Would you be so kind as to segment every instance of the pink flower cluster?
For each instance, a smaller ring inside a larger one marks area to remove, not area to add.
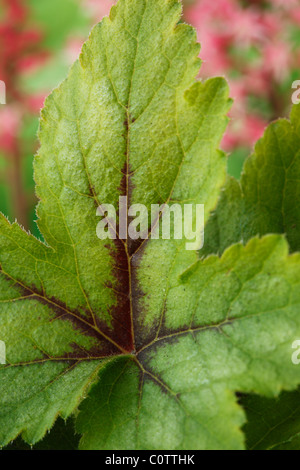
[[[231,114],[232,120],[227,134],[224,140],[223,145],[228,151],[240,146],[249,147],[261,136],[269,120],[286,113],[290,100],[290,96],[284,96],[281,90],[281,85],[288,81],[291,73],[299,68],[300,62],[300,55],[293,42],[292,32],[298,30],[300,25],[300,5],[299,0],[254,0],[250,1],[230,0],[196,0],[185,8],[185,19],[196,27],[202,47],[200,55],[203,61],[201,72],[201,77],[206,77],[218,75],[225,75],[230,84],[231,94],[235,101]],[[269,114],[263,113],[259,106],[251,106],[251,100],[254,96],[256,103],[260,101],[269,108]]]
[[[0,151],[10,154],[14,152],[16,148],[21,128],[21,123],[22,117],[25,112],[36,112],[36,96],[28,96],[22,92],[19,83],[19,79],[25,72],[43,64],[48,55],[46,51],[42,49],[40,45],[43,35],[39,29],[30,25],[29,11],[24,0],[0,0],[0,5],[3,10],[3,14],[0,24],[0,79],[5,83],[7,95],[7,105],[0,107]]]

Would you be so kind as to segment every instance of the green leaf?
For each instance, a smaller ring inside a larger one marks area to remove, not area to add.
[[[293,392],[285,392],[277,399],[270,399],[253,396],[243,398],[242,403],[246,411],[248,422],[245,427],[245,431],[247,436],[247,444],[250,449],[257,450],[267,449],[270,450],[299,450],[300,444],[300,390]]]
[[[226,252],[222,259],[211,257],[203,262],[199,262],[183,274],[184,282],[174,281],[166,300],[166,314],[163,331],[159,337],[141,350],[137,357],[139,364],[134,364],[133,360],[123,360],[104,370],[100,383],[93,388],[89,399],[82,405],[77,425],[78,431],[84,434],[80,447],[86,449],[137,449],[238,449],[243,447],[243,437],[238,428],[244,421],[244,415],[235,402],[234,390],[251,391],[271,396],[278,393],[281,388],[293,388],[300,380],[290,359],[291,339],[300,332],[299,323],[299,254],[287,259],[287,243],[279,236],[270,236],[261,240],[253,239],[245,248],[238,244]],[[134,389],[139,390],[139,394],[132,394]],[[180,319],[184,320],[185,326],[180,325]]]
[[[240,184],[232,178],[228,179],[227,183],[221,195],[217,209],[212,214],[206,228],[206,242],[201,254],[222,253],[225,249],[241,240],[245,242],[254,236],[258,235],[262,236],[268,233],[279,233],[286,234],[292,252],[300,249],[300,212],[299,208],[300,188],[299,184],[300,164],[300,153],[299,149],[300,139],[300,106],[293,106],[291,116],[291,121],[280,120],[270,125],[266,131],[264,136],[256,145],[254,154],[246,161]],[[252,396],[245,399],[245,405],[247,409],[250,402],[251,411],[246,413],[249,421],[245,429],[250,448],[256,445],[260,448],[273,447],[284,440],[281,434],[286,436],[288,442],[288,434],[284,434],[283,423],[290,428],[290,445],[299,448],[299,438],[294,436],[300,433],[300,420],[294,419],[293,426],[289,425],[291,414],[288,410],[294,408],[295,398],[299,392],[284,394],[280,399],[272,400],[265,400]],[[283,418],[287,409],[287,416]]]
[[[212,215],[206,227],[206,241],[202,254],[221,253],[228,247],[240,241],[246,242],[251,238],[257,235],[261,236],[270,233],[285,233],[292,251],[300,250],[300,188],[299,184],[300,172],[300,115],[300,106],[294,106],[291,115],[291,121],[283,119],[273,123],[268,127],[263,138],[256,145],[254,154],[246,160],[240,184],[233,178],[228,179],[227,183],[222,193],[217,209]]]
[[[115,239],[100,240],[96,235],[98,218],[95,209],[102,204],[113,204],[117,209],[120,196],[127,196],[130,204],[144,204],[149,211],[151,204],[205,204],[205,220],[216,205],[226,174],[226,158],[218,148],[228,120],[226,116],[231,103],[226,82],[217,78],[205,82],[195,81],[199,69],[198,48],[194,29],[179,23],[182,5],[176,0],[121,0],[108,17],[95,27],[65,82],[49,96],[42,112],[40,130],[41,149],[35,160],[35,177],[40,204],[37,211],[45,245],[24,232],[17,224],[10,225],[4,217],[0,217],[0,339],[6,343],[7,365],[0,366],[0,444],[5,445],[21,433],[26,442],[34,444],[50,429],[58,415],[66,418],[75,411],[90,389],[89,398],[81,403],[77,423],[82,449],[240,449],[245,446],[241,427],[245,421],[243,409],[237,403],[235,392],[253,392],[269,396],[278,395],[282,389],[294,390],[300,382],[291,359],[291,343],[300,332],[299,303],[300,255],[289,256],[287,242],[280,235],[251,240],[246,247],[238,244],[226,251],[220,260],[216,255],[201,261],[197,251],[186,251],[186,239],[153,239],[150,232],[145,240],[123,240],[117,226]]]
[[[79,441],[79,436],[74,433],[74,424],[73,419],[66,420],[66,422],[60,418],[56,422],[50,433],[47,433],[44,439],[38,443],[32,448],[25,443],[20,437],[15,441],[11,444],[4,448],[4,450],[55,450],[77,450]]]

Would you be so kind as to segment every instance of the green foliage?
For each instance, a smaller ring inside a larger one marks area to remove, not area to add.
[[[246,242],[252,237],[269,233],[279,233],[286,234],[292,252],[300,250],[300,223],[299,200],[300,196],[299,185],[300,159],[299,145],[300,139],[300,106],[294,106],[291,115],[291,121],[280,120],[270,125],[265,134],[256,146],[254,155],[246,161],[240,184],[233,179],[229,179],[222,193],[217,209],[212,214],[206,228],[206,243],[201,255],[207,255],[211,253],[221,253],[228,247],[240,241]],[[299,448],[300,421],[297,417],[297,409],[296,402],[299,392],[291,394],[286,393],[278,400],[263,400],[253,396],[245,399],[245,405],[250,407],[250,411],[246,413],[250,421],[245,428],[249,447],[274,448],[287,449],[293,446]]]
[[[51,432],[47,433],[43,440],[37,443],[32,449],[37,450],[77,450],[79,442],[80,436],[75,433],[74,428],[74,423],[72,419],[65,421],[59,418],[52,429]],[[31,447],[27,444],[19,437],[18,439],[3,449],[5,450],[31,450]]]
[[[246,242],[254,236],[272,233],[285,233],[289,242],[291,251],[298,251],[300,247],[300,192],[299,188],[300,166],[300,154],[299,150],[300,140],[300,111],[299,106],[294,106],[290,122],[283,119],[272,123],[266,131],[264,136],[256,145],[254,155],[246,161],[240,183],[230,177],[221,195],[217,209],[213,212],[206,228],[206,236],[207,242],[202,254],[221,253],[229,246],[240,241]]]
[[[299,450],[300,440],[300,391],[293,392],[285,392],[277,399],[270,399],[253,396],[243,398],[242,402],[247,414],[248,423],[245,427],[245,431],[247,436],[247,444],[250,449],[259,450],[267,449],[272,450]]]
[[[0,443],[4,446],[20,434],[29,445],[38,442],[53,425],[58,415],[66,418],[78,410],[75,429],[81,434],[80,449],[243,449],[245,439],[241,429],[245,421],[245,414],[236,397],[237,392],[276,396],[283,390],[295,390],[300,383],[300,374],[291,361],[291,344],[300,334],[300,255],[290,255],[288,244],[283,235],[266,235],[274,232],[286,233],[293,249],[297,243],[297,209],[291,207],[298,194],[292,171],[297,165],[299,119],[295,108],[291,123],[274,124],[248,164],[241,186],[232,180],[223,195],[216,213],[208,223],[208,241],[202,254],[216,254],[203,259],[198,252],[185,251],[186,240],[147,240],[137,243],[121,240],[98,240],[96,208],[102,203],[118,204],[119,195],[127,195],[131,204],[195,203],[205,205],[205,219],[215,209],[226,174],[226,158],[218,147],[226,126],[230,103],[226,81],[218,78],[203,82],[195,81],[199,68],[199,48],[194,30],[185,24],[178,24],[182,7],[178,0],[121,0],[108,17],[95,27],[65,82],[49,96],[41,115],[40,134],[41,148],[35,160],[35,181],[40,203],[38,207],[39,227],[45,239],[43,244],[0,215],[0,337],[7,346],[7,365],[0,366]],[[275,187],[257,182],[268,176],[274,178]],[[225,225],[218,227],[219,213]]]

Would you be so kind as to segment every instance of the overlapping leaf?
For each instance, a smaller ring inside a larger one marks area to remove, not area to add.
[[[299,450],[300,440],[300,410],[299,391],[293,392],[286,392],[276,399],[270,399],[253,396],[244,397],[243,402],[247,415],[247,423],[245,430],[247,437],[247,444],[250,449],[257,450]]]
[[[223,79],[195,82],[199,64],[195,32],[188,25],[178,24],[182,5],[176,0],[121,0],[108,17],[95,27],[67,79],[48,99],[42,113],[40,134],[41,148],[35,163],[37,193],[41,200],[38,210],[40,228],[47,243],[42,244],[2,217],[0,221],[0,338],[6,342],[8,364],[0,368],[0,441],[4,445],[21,433],[27,442],[36,443],[60,414],[65,417],[72,413],[92,383],[97,381],[80,410],[76,428],[82,434],[81,449],[174,449],[243,448],[244,439],[240,429],[246,417],[236,401],[235,392],[254,392],[271,396],[296,387],[300,380],[291,361],[290,347],[295,335],[300,335],[299,303],[300,255],[289,256],[287,242],[279,235],[253,239],[245,247],[238,244],[227,250],[220,260],[216,255],[201,262],[197,253],[185,249],[186,240],[162,240],[126,241],[117,236],[116,240],[98,240],[96,208],[104,202],[118,206],[119,195],[127,196],[130,204],[192,203],[205,205],[206,220],[214,208],[225,177],[225,156],[217,149],[227,122],[226,114],[230,105],[227,86]]]
[[[299,178],[300,166],[300,132],[299,119],[300,107],[295,105],[292,109],[290,122],[282,119],[270,125],[266,131],[264,137],[256,145],[254,154],[246,161],[240,184],[233,179],[229,179],[222,193],[217,209],[212,214],[206,228],[206,243],[201,254],[220,253],[233,244],[241,241],[246,242],[252,237],[269,233],[281,233],[286,234],[291,251],[299,251],[300,247]],[[297,416],[297,408],[295,404],[298,397],[298,392],[284,394],[282,398],[274,400],[260,399],[254,396],[243,399],[242,403],[246,408],[249,421],[245,429],[247,435],[248,445],[252,448],[287,448],[298,445],[297,436],[300,432],[300,422]],[[295,365],[295,375],[299,373]],[[295,331],[295,340],[299,339]]]
[[[206,227],[206,242],[202,254],[221,253],[228,247],[240,241],[244,242],[257,235],[261,236],[270,233],[281,233],[286,234],[292,251],[299,251],[300,247],[300,188],[299,184],[300,174],[300,108],[298,105],[293,107],[290,121],[282,119],[271,124],[266,131],[264,137],[256,145],[254,155],[246,161],[240,184],[235,179],[229,179],[222,193],[217,209],[212,215]]]

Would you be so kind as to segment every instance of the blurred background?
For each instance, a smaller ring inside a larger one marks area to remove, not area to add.
[[[32,165],[33,157],[38,148],[37,135],[39,113],[46,95],[66,76],[68,68],[78,55],[82,44],[92,26],[108,13],[114,0],[0,0],[0,80],[5,82],[7,90],[7,104],[0,104],[0,210],[12,221],[16,218],[27,229],[39,237],[35,222],[35,197]],[[200,78],[219,75],[226,76],[230,84],[231,96],[236,100],[231,113],[230,127],[221,145],[228,154],[228,172],[239,179],[244,159],[252,150],[254,142],[261,137],[267,124],[276,118],[288,115],[291,102],[291,85],[294,80],[300,79],[300,0],[185,0],[184,5],[184,20],[192,24],[197,30],[199,40],[202,44],[201,57],[203,61]]]

